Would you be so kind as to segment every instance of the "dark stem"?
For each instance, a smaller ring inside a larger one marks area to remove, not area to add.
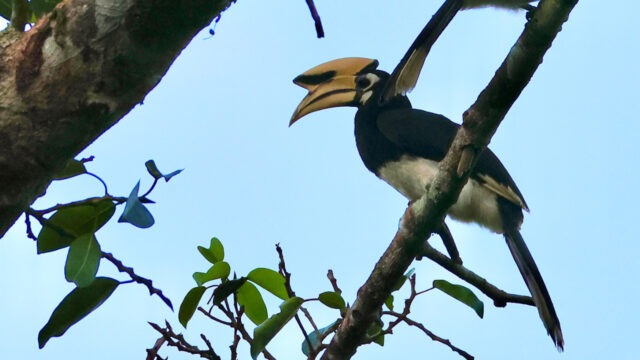
[[[176,347],[180,351],[200,356],[202,358],[212,360],[222,360],[213,350],[208,340],[202,335],[208,347],[208,350],[202,350],[195,346],[187,342],[183,335],[174,333],[169,323],[165,321],[165,329],[156,324],[149,322],[150,326],[160,333],[161,333],[168,346]],[[155,354],[156,358],[160,358],[156,350]],[[147,360],[151,354],[148,349],[148,353]]]
[[[152,280],[139,276],[135,274],[134,269],[130,267],[126,267],[121,261],[116,258],[110,253],[102,252],[101,257],[106,259],[112,263],[121,272],[125,273],[129,275],[132,281],[146,286],[149,291],[150,295],[156,295],[168,306],[173,310],[172,302],[164,295],[162,291],[154,287],[153,288]]]
[[[103,186],[105,195],[105,197],[109,196],[108,189],[106,182],[96,174],[90,172],[86,172],[86,174],[95,178],[100,181]]]
[[[324,32],[321,20],[317,11],[314,3],[313,0],[306,0],[307,6],[308,6],[311,13],[311,15],[314,21],[317,35],[318,38],[323,38],[324,36]]]
[[[153,190],[158,182],[159,179],[158,178],[154,178],[154,182],[153,183],[146,193],[139,197],[142,198],[146,198]]]

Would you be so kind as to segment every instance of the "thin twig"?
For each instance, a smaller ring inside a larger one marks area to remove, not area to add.
[[[410,296],[405,301],[405,305],[402,313],[398,313],[393,311],[383,311],[382,315],[394,316],[396,319],[389,323],[388,327],[382,332],[385,334],[390,334],[393,332],[393,328],[403,321],[409,325],[418,327],[433,340],[448,346],[451,350],[456,352],[468,360],[472,360],[473,356],[458,348],[451,344],[451,342],[436,335],[421,324],[409,319],[408,316],[411,310],[411,306],[416,297],[433,289],[431,288],[418,292],[416,289],[416,275],[414,274],[409,278],[410,286]]]
[[[209,350],[209,352],[215,354],[215,351],[214,351],[210,341],[207,338],[204,334],[202,334],[200,335],[203,340],[207,346]]]
[[[286,270],[286,266],[284,258],[283,251],[279,244],[276,244],[276,250],[278,254],[280,260],[278,265],[279,271],[285,279],[285,287],[289,296],[294,298],[295,294],[290,284],[291,274]],[[311,353],[316,353],[316,350],[311,342],[307,332],[302,323],[298,314],[296,313],[294,317],[300,329],[303,334]],[[310,314],[306,313],[306,314],[310,319]]]
[[[207,312],[204,308],[200,307],[199,307],[196,309],[212,320],[227,326],[232,327],[233,327],[233,324],[231,322],[225,321],[214,316],[209,312]]]
[[[324,32],[320,17],[317,11],[314,3],[313,0],[306,0],[307,5],[309,8],[312,17],[314,21],[317,35],[318,38],[323,38],[324,36]]]
[[[340,288],[338,286],[336,278],[335,278],[332,270],[330,269],[329,268],[327,275],[328,278],[335,292],[336,292],[339,294],[343,293],[342,292]]]
[[[142,198],[146,198],[153,190],[158,182],[159,178],[154,178],[154,182],[153,183],[146,193],[139,197]]]
[[[162,359],[158,353],[163,344],[167,341],[166,340],[162,335],[156,342],[152,348],[145,350],[147,351],[147,355],[146,360],[165,360],[167,359]]]
[[[241,339],[241,337],[237,334],[238,332],[238,330],[234,328],[234,340],[231,346],[230,347],[231,356],[231,360],[237,360],[237,348]]]
[[[200,356],[202,358],[213,360],[222,360],[213,350],[210,345],[207,340],[208,350],[202,350],[197,347],[192,345],[187,342],[182,334],[175,334],[172,329],[169,323],[165,321],[165,328],[163,328],[158,325],[154,323],[149,322],[150,326],[151,326],[157,331],[162,334],[168,346],[176,347],[179,351],[186,352],[191,354]]]
[[[161,298],[164,303],[166,304],[173,310],[172,302],[164,295],[162,291],[154,287],[153,288],[152,280],[145,278],[135,274],[134,269],[130,267],[126,267],[121,261],[116,258],[110,253],[102,252],[101,257],[106,259],[116,266],[119,271],[128,274],[132,280],[138,283],[146,286],[150,293],[150,295],[156,295]]]
[[[105,194],[105,196],[108,196],[109,194],[107,185],[105,181],[97,175],[91,172],[88,172],[87,170],[86,174],[95,178],[100,181],[103,186]]]
[[[228,302],[226,304],[216,305],[217,308],[221,310],[230,321],[235,331],[235,334],[240,333],[242,339],[251,344],[253,340],[244,326],[242,321],[242,317],[244,313],[244,307],[238,307],[236,295],[234,293],[234,299],[235,317],[233,311],[232,311]],[[269,360],[276,360],[276,358],[272,355],[265,349],[261,352],[265,358]],[[237,343],[235,346],[237,347]]]
[[[72,239],[76,237],[72,234],[71,234],[61,227],[51,222],[47,219],[39,212],[29,207],[25,212],[25,216],[33,216],[40,223],[42,227],[48,227],[52,229],[58,233],[62,237],[66,237]]]
[[[469,270],[462,265],[456,263],[427,243],[425,241],[421,254],[437,263],[455,275],[477,288],[494,301],[494,305],[498,307],[504,307],[508,303],[516,303],[535,306],[533,299],[529,296],[517,295],[508,293],[498,288],[490,283],[482,277]]]
[[[388,315],[393,316],[411,326],[415,326],[421,330],[429,337],[434,341],[441,343],[449,347],[453,351],[459,354],[463,357],[468,360],[472,360],[475,358],[463,350],[460,349],[455,346],[447,339],[438,336],[429,330],[422,324],[415,321],[409,318],[402,314],[396,312],[390,311],[384,311],[382,315]]]
[[[26,213],[25,214],[25,219],[26,231],[28,238],[29,238],[35,241],[37,238],[34,234],[32,230],[30,219],[30,215]]]
[[[312,326],[315,331],[318,331],[318,328],[309,312],[306,308],[301,306],[300,309],[303,313],[309,322]]]
[[[83,164],[90,162],[92,162],[95,158],[96,157],[92,155],[90,156],[89,157],[80,159],[79,162]]]

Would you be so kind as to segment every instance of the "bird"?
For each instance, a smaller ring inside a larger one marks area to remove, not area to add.
[[[436,13],[418,35],[390,76],[383,90],[381,90],[382,95],[379,101],[382,103],[386,102],[398,94],[405,95],[415,87],[425,60],[433,45],[458,12],[463,10],[487,7],[515,10],[524,9],[530,13],[536,9],[530,3],[538,0],[446,0]]]
[[[309,113],[333,107],[346,106],[356,107],[355,126],[355,136],[358,152],[366,168],[393,187],[412,202],[420,198],[436,174],[439,163],[444,157],[460,126],[441,115],[413,108],[407,96],[403,94],[396,94],[387,101],[381,102],[382,92],[390,78],[390,74],[378,69],[378,60],[358,57],[333,60],[319,65],[296,77],[292,82],[306,89],[308,93],[299,104],[291,117],[290,126]],[[478,160],[457,200],[447,212],[450,217],[457,220],[476,223],[496,233],[503,234],[509,249],[528,288],[544,325],[559,351],[563,350],[564,342],[560,322],[548,291],[539,270],[520,233],[524,210],[528,211],[527,203],[509,173],[495,154],[488,147],[478,155]]]

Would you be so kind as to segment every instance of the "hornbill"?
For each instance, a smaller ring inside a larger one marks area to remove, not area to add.
[[[290,125],[311,112],[338,106],[353,106],[358,108],[355,118],[355,136],[358,150],[366,168],[388,183],[411,201],[419,199],[425,192],[426,186],[431,182],[455,135],[459,126],[442,115],[412,108],[409,98],[402,94],[397,94],[386,101],[381,101],[382,91],[390,78],[390,74],[377,69],[378,61],[365,58],[343,58],[322,64],[311,69],[294,79],[294,83],[308,90],[308,94],[300,103],[291,118]],[[559,321],[549,294],[539,271],[519,231],[523,218],[523,209],[528,210],[527,204],[515,183],[501,162],[491,150],[486,149],[479,154],[477,163],[456,202],[448,211],[448,216],[464,222],[474,222],[504,236],[513,257],[531,294],[546,329],[560,351],[563,347],[563,337]]]

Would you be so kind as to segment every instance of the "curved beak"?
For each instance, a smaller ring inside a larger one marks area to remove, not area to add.
[[[355,79],[359,74],[371,71],[377,68],[379,61],[365,58],[343,58],[318,65],[297,77],[292,81],[297,85],[301,86],[309,91],[307,95],[298,106],[293,114],[289,124],[290,126],[298,120],[308,114],[312,112],[333,107],[344,106],[356,106],[356,88]]]

